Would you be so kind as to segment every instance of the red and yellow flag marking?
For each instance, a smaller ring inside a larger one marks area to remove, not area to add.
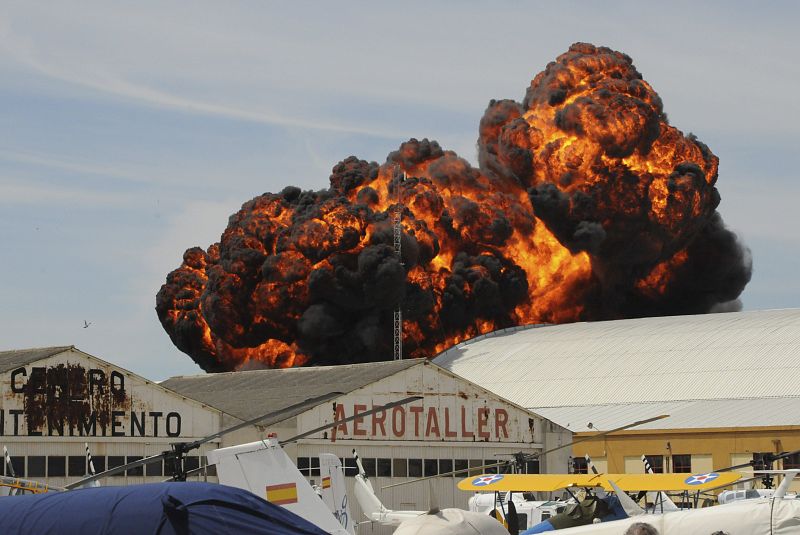
[[[299,502],[296,483],[285,483],[287,484],[270,485],[266,486],[266,500],[277,505],[285,505]]]
[[[325,489],[330,488],[331,486],[331,478],[329,477],[323,477],[322,480],[322,488]]]

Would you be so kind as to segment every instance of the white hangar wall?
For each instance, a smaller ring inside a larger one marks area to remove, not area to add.
[[[429,505],[430,488],[436,495],[439,506],[466,508],[470,494],[456,489],[459,478],[483,472],[475,467],[508,459],[516,452],[536,453],[570,442],[572,434],[539,416],[516,405],[427,361],[421,361],[416,365],[348,393],[333,402],[318,406],[297,416],[294,432],[299,433],[366,410],[411,396],[422,396],[423,399],[342,425],[332,433],[321,433],[286,448],[289,455],[315,480],[314,460],[320,452],[333,453],[344,460],[348,495],[352,497],[355,466],[351,450],[356,449],[363,461],[379,496],[389,509],[426,510]],[[532,471],[565,471],[568,464],[569,447],[549,454],[538,466],[531,464],[527,468]],[[384,486],[410,481],[419,477],[461,469],[463,473],[385,489]],[[392,533],[390,528],[364,525],[360,533]],[[351,500],[351,510],[357,522],[365,520],[356,502]]]
[[[170,443],[205,437],[220,430],[222,416],[220,411],[177,394],[126,370],[69,346],[62,347],[0,352],[0,439],[11,455],[17,476],[44,481],[58,487],[86,475],[85,442],[89,445],[97,471],[169,449]],[[162,480],[169,475],[169,468],[158,463],[106,479],[105,484],[123,484]],[[190,455],[189,464],[199,463],[201,455],[217,446],[212,442]]]

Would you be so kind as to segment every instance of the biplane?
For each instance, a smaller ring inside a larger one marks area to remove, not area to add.
[[[567,506],[563,512],[527,529],[522,526],[522,535],[530,535],[563,529],[565,535],[582,534],[590,535],[621,534],[632,523],[643,522],[654,526],[661,535],[673,535],[689,533],[710,533],[721,530],[730,535],[786,535],[798,533],[800,529],[800,499],[785,499],[788,488],[799,470],[770,471],[784,474],[784,480],[771,498],[761,498],[725,505],[695,509],[646,512],[629,496],[627,492],[681,492],[698,494],[736,483],[743,475],[736,472],[712,472],[700,474],[486,474],[465,478],[458,483],[458,489],[481,492],[551,492],[563,489],[571,493],[580,488],[587,490],[586,497],[574,504]],[[508,510],[509,525],[513,512]]]

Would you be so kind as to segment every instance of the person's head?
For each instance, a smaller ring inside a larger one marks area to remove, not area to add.
[[[626,531],[625,531],[624,535],[658,535],[656,528],[649,524],[641,522],[637,522],[630,525]]]

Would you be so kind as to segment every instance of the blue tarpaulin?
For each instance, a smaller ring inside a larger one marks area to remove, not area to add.
[[[5,535],[35,534],[39,535],[64,534],[98,535],[102,534],[215,535],[253,534],[286,535],[293,534],[323,535],[327,533],[284,508],[270,503],[245,490],[218,484],[187,482],[183,483],[159,483],[118,487],[99,487],[36,495],[0,497],[0,531]]]

